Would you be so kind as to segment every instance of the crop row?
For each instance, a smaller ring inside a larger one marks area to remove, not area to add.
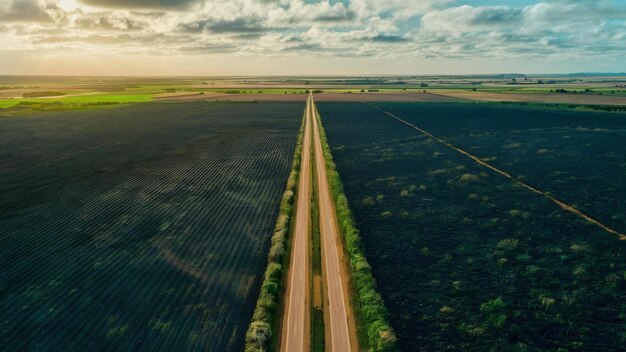
[[[249,129],[235,123],[229,128],[211,132],[209,138],[199,139],[158,155],[149,155],[144,161],[106,170],[86,170],[78,175],[66,175],[66,179],[55,178],[22,198],[17,195],[3,206],[5,216],[0,220],[3,270],[0,281],[12,286],[2,286],[0,308],[4,312],[0,335],[2,345],[11,349],[86,350],[120,350],[139,349],[162,350],[235,350],[239,344],[235,336],[242,336],[246,317],[252,306],[251,298],[260,280],[254,275],[279,201],[276,195],[288,166],[286,161],[293,144],[292,122],[278,119],[261,123],[261,128]],[[8,209],[7,205],[17,205],[22,209]],[[31,172],[26,175],[35,180],[37,175]]]

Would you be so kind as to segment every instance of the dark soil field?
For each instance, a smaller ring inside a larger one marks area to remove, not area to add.
[[[117,109],[57,113],[0,119],[0,265],[4,268],[0,275],[0,349],[8,351],[240,351],[243,347],[244,335],[256,300],[279,203],[287,179],[303,108],[302,104],[282,103],[198,103],[139,104]]]
[[[562,209],[549,200],[486,168],[366,104],[318,103],[331,147],[363,240],[367,256],[404,351],[620,351],[626,341],[626,242],[577,216]],[[441,137],[582,210],[623,233],[626,202],[626,116],[620,114],[562,111],[523,107],[505,107],[480,104],[430,104],[374,103],[380,107]]]
[[[550,193],[556,197],[626,234],[626,113],[577,112],[552,109],[503,107],[495,105],[450,104],[444,107],[433,105],[418,105],[378,104],[378,106],[395,115],[448,141],[497,167],[510,173],[517,178]]]

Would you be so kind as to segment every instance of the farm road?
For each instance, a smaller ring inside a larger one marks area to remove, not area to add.
[[[295,226],[291,252],[291,259],[288,276],[285,300],[285,316],[282,323],[282,336],[281,351],[306,351],[310,349],[310,321],[309,268],[309,254],[310,206],[310,161],[311,139],[310,135],[311,121],[311,111],[312,97],[308,97],[305,118],[305,125],[298,187]]]
[[[321,146],[319,127],[315,116],[313,120],[314,136],[315,158],[319,191],[320,226],[322,254],[322,273],[324,277],[326,293],[325,312],[326,346],[328,351],[339,352],[356,351],[356,339],[354,335],[354,329],[350,329],[349,318],[352,314],[349,302],[348,279],[345,265],[341,259],[343,254],[342,241],[338,229],[338,225],[326,171],[325,161]],[[315,115],[314,103],[310,102],[311,115]]]
[[[311,176],[317,177],[319,199],[322,266],[324,297],[324,318],[326,350],[336,352],[347,352],[356,351],[358,343],[349,298],[348,277],[334,205],[328,181],[313,96],[308,96],[305,115],[305,124],[297,199],[296,218],[285,298],[284,317],[282,324],[280,350],[286,352],[311,350],[310,333],[311,329],[310,304],[310,230]],[[311,175],[311,129],[313,129],[315,155],[316,175]]]

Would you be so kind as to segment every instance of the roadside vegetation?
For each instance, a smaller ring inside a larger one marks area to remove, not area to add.
[[[321,119],[316,111],[320,132],[320,136],[330,185],[337,215],[337,220],[344,239],[345,249],[349,261],[350,277],[350,282],[353,287],[351,294],[353,307],[357,317],[357,328],[361,346],[371,351],[396,351],[397,349],[395,333],[388,321],[388,312],[380,295],[377,290],[376,282],[373,277],[362,246],[359,232],[357,228],[345,194],[341,180],[335,166],[330,148],[327,141],[325,131],[321,123]]]
[[[303,138],[305,123],[303,117],[293,157],[291,171],[281,200],[279,213],[272,237],[270,250],[258,300],[248,329],[245,338],[245,352],[262,351],[267,351],[270,343],[280,327],[276,316],[278,305],[284,291],[282,286],[287,258],[287,241],[290,236],[290,231],[292,223],[292,219],[295,215],[295,204],[301,161]]]

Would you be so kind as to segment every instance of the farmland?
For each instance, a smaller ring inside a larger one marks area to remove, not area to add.
[[[240,78],[90,78],[0,77],[0,261],[5,269],[0,274],[0,344],[11,350],[86,350],[223,351],[289,349],[287,340],[318,352],[326,348],[419,351],[584,351],[617,350],[625,341],[626,308],[622,292],[626,289],[626,124],[623,90],[605,82],[559,81],[548,86],[533,84],[512,87],[502,78],[472,87],[471,78]],[[560,88],[593,90],[567,94],[548,91]],[[330,304],[345,301],[346,313]],[[475,100],[515,100],[519,102],[479,102]],[[288,304],[290,296],[306,303]],[[287,282],[298,285],[293,296]]]
[[[577,351],[620,350],[626,337],[623,330],[626,317],[623,292],[626,287],[626,242],[524,187],[366,104],[346,103],[320,103],[319,107],[333,155],[360,232],[366,255],[388,309],[402,349],[406,351],[438,350]],[[532,185],[623,233],[626,229],[623,216],[625,212],[626,116],[616,113],[598,113],[528,107],[481,104],[429,104],[373,103],[379,107],[510,173],[515,178]]]
[[[0,275],[0,345],[9,350],[127,350],[179,351],[202,350],[241,351],[245,333],[257,296],[281,196],[289,173],[303,106],[289,103],[242,104],[201,102],[197,103],[137,104],[114,109],[36,113],[25,117],[5,117],[0,127],[0,193],[0,259],[3,269]]]
[[[128,104],[159,101],[277,101],[304,102],[309,91],[317,93],[316,101],[330,101],[448,102],[461,101],[506,101],[582,105],[593,108],[611,108],[624,110],[626,106],[626,80],[623,76],[607,77],[571,77],[529,76],[514,82],[511,77],[494,75],[490,76],[396,76],[374,77],[157,77],[88,77],[0,76],[0,116],[28,115],[34,112],[47,111],[87,110],[121,107]]]

